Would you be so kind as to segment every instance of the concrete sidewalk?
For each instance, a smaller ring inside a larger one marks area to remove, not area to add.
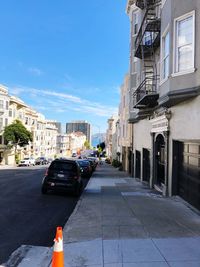
[[[164,267],[168,266],[175,267],[195,267],[200,266],[200,216],[189,208],[185,203],[178,198],[164,198],[141,183],[134,179],[126,176],[126,174],[115,169],[109,165],[105,164],[99,167],[91,179],[76,208],[63,230],[64,238],[65,267],[125,267]]]

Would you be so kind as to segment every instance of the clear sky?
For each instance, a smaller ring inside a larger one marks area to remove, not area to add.
[[[22,0],[7,0],[0,3],[1,14],[0,19],[0,83],[8,87],[10,95],[18,96],[26,103],[49,119],[57,120],[63,124],[75,120],[86,120],[92,125],[93,133],[98,132],[100,126],[100,132],[105,132],[107,125],[107,120],[112,114],[117,112],[120,97],[119,90],[129,66],[129,19],[125,12],[127,0],[36,0],[32,1]]]

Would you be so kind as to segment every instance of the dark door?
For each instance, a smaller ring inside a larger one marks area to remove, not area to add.
[[[129,174],[131,174],[131,170],[132,160],[132,153],[129,147],[128,154],[128,170]]]
[[[136,149],[136,178],[141,178],[141,155],[140,151],[137,151]]]
[[[132,153],[132,167],[131,174],[133,178],[134,176],[134,170],[135,172],[134,167],[134,153]]]
[[[147,149],[143,149],[143,180],[149,182],[150,178],[150,151]]]
[[[165,143],[163,135],[159,134],[156,139],[155,150],[156,170],[156,182],[159,186],[160,185],[165,183]]]
[[[179,195],[185,200],[195,207],[199,209],[200,209],[200,143],[185,143],[179,142],[178,157],[179,167],[177,171],[178,180],[177,181],[178,191],[177,189],[178,195]]]

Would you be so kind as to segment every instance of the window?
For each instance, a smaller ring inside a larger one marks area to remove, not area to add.
[[[175,20],[175,44],[174,71],[175,73],[184,72],[189,72],[194,71],[194,43],[195,27],[194,23],[195,19],[195,15],[194,11],[190,13],[183,16],[182,17]]]
[[[145,32],[143,42],[143,44],[148,46],[152,45],[153,41],[153,32]]]
[[[134,12],[133,13],[132,19],[133,25],[133,35],[136,35],[138,32],[138,13]]]
[[[0,108],[1,110],[4,109],[4,101],[2,100],[0,100]]]
[[[12,109],[9,109],[9,117],[12,117]]]
[[[133,73],[137,72],[137,58],[133,55],[135,55],[135,50],[133,50],[133,52],[132,56],[133,54],[132,59],[132,64],[131,68],[132,66],[131,73]]]
[[[161,79],[163,80],[167,79],[169,75],[169,55],[170,49],[169,44],[170,46],[169,37],[169,32],[166,32],[162,38],[162,51],[161,51],[162,53],[161,58],[162,56],[161,71],[161,76],[162,74]]]

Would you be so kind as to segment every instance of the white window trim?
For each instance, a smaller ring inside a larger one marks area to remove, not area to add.
[[[168,32],[169,34],[169,47],[170,45],[170,38],[171,40],[170,35],[169,28],[169,24],[168,24],[162,35],[161,40],[161,51],[160,56],[161,60],[160,67],[160,85],[161,85],[166,81],[167,81],[170,76],[170,72],[169,74],[166,78],[162,79],[163,69],[163,40],[166,36]],[[169,68],[170,66],[170,52],[169,54]]]
[[[165,6],[166,1],[167,0],[162,0],[161,8],[163,8],[164,4]]]
[[[183,75],[191,73],[195,71],[194,63],[195,55],[195,10],[192,11],[183,15],[179,17],[174,19],[174,25],[173,42],[173,70],[172,77],[179,76],[179,75]],[[192,63],[193,67],[184,71],[177,71],[177,39],[176,41],[177,33],[177,22],[185,19],[191,16],[193,17],[193,40],[192,38],[193,44],[193,61]]]
[[[133,10],[132,15],[131,28],[132,26],[132,37],[136,37],[138,35],[139,27],[139,14],[138,9],[134,9],[136,10]],[[137,33],[134,33],[135,26],[135,22],[133,27],[133,14],[137,17],[137,21],[138,29]]]

